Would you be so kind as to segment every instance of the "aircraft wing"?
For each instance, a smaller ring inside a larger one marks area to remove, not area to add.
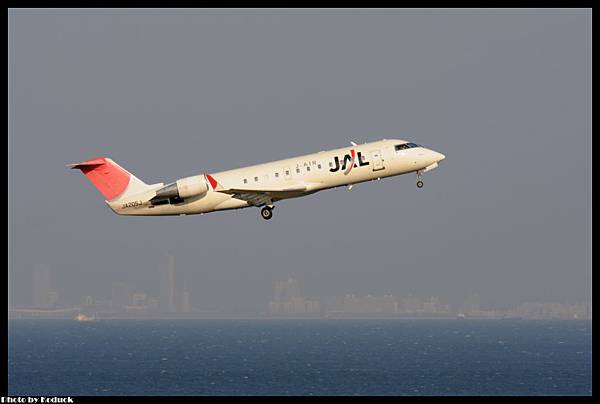
[[[290,184],[284,187],[278,188],[231,188],[217,187],[216,191],[223,193],[231,194],[234,198],[244,200],[254,206],[260,206],[271,203],[275,199],[290,196],[290,194],[296,194],[304,192],[308,190],[306,184],[298,182],[299,183]]]

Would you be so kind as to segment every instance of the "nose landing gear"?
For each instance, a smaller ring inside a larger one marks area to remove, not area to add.
[[[417,180],[416,184],[418,188],[422,188],[424,184],[421,178],[422,172],[420,169],[418,172],[417,170]]]

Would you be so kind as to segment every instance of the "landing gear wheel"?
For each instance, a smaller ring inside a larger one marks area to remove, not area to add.
[[[266,220],[270,220],[272,217],[273,216],[272,209],[267,207],[263,207],[261,210],[261,217]]]
[[[424,184],[423,185],[423,181],[419,180],[416,184],[418,188],[422,188]]]

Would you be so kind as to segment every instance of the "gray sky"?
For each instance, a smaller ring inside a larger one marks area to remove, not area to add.
[[[83,296],[110,297],[111,282],[124,281],[156,296],[159,270],[167,267],[169,251],[175,254],[178,279],[190,290],[193,306],[265,309],[275,281],[295,277],[308,297],[321,298],[349,293],[433,296],[460,302],[470,293],[479,293],[483,305],[509,305],[527,300],[580,301],[591,298],[591,10],[36,10],[14,9],[9,12],[9,265],[10,304],[31,304],[32,271],[37,264],[50,266],[63,303],[79,302]],[[351,192],[341,188],[277,204],[272,221],[261,220],[257,208],[184,217],[121,217],[114,214],[84,176],[64,165],[97,156],[109,156],[147,183],[172,181],[180,177],[235,168],[381,138],[403,138],[446,154],[440,168],[424,175],[425,188],[417,190],[413,174],[355,186]]]

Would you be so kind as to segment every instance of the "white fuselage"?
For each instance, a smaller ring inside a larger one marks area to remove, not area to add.
[[[438,162],[444,159],[444,155],[421,146],[396,151],[396,145],[408,143],[401,139],[378,141],[326,151],[215,173],[209,175],[218,185],[209,187],[208,191],[202,195],[191,197],[177,203],[170,203],[153,206],[150,200],[156,193],[156,189],[127,197],[107,202],[116,213],[126,215],[167,215],[198,214],[221,210],[235,209],[258,205],[250,203],[246,200],[235,198],[236,194],[222,192],[218,190],[239,189],[260,192],[266,190],[276,190],[277,193],[270,202],[307,195],[321,190],[389,177],[412,172],[422,172],[436,167]],[[304,190],[298,190],[299,183],[304,186]]]

